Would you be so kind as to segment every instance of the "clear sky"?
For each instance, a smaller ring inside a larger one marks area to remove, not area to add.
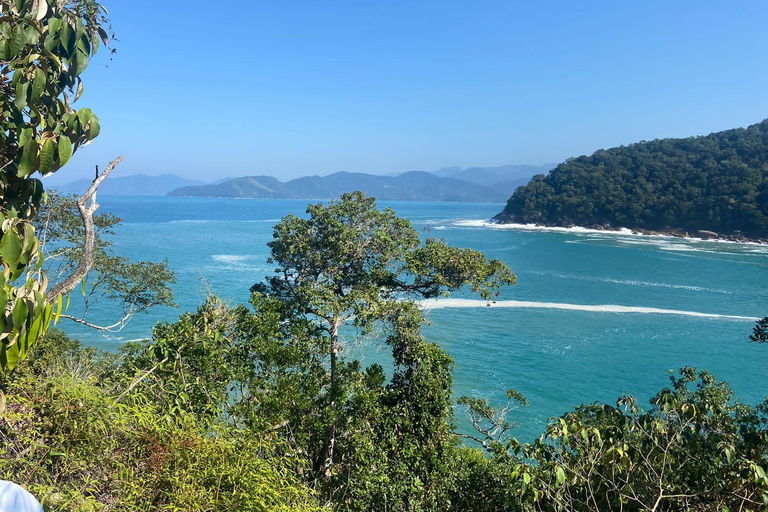
[[[752,124],[768,117],[768,4],[765,0],[627,1],[448,1],[335,1],[247,1],[105,0],[118,41],[110,66],[105,51],[85,72],[85,93],[77,104],[93,108],[101,120],[102,135],[79,153],[54,181],[67,182],[91,174],[94,163],[103,166],[116,154],[126,155],[117,175],[173,173],[203,180],[268,173],[282,179],[341,171],[383,173],[420,169],[556,162],[603,148],[662,137],[683,137]]]

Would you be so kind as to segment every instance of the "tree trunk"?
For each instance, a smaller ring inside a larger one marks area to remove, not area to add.
[[[337,408],[336,397],[338,382],[338,353],[339,349],[338,345],[339,341],[338,334],[339,325],[340,323],[338,319],[334,319],[331,330],[331,345],[330,349],[331,369],[331,384],[330,388],[331,398],[332,421],[329,427],[326,442],[326,448],[324,470],[326,481],[329,482],[332,476],[332,469],[337,426],[336,410]]]
[[[61,282],[54,285],[46,294],[46,300],[52,304],[58,296],[68,293],[76,287],[90,270],[93,265],[93,259],[95,235],[94,221],[93,217],[99,206],[96,200],[97,191],[99,186],[109,175],[116,166],[124,159],[121,154],[108,165],[102,173],[98,175],[98,166],[96,170],[96,176],[86,193],[77,200],[77,206],[81,216],[85,232],[85,236],[82,256],[77,266],[71,274]]]

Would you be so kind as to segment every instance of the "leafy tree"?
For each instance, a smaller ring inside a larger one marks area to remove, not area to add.
[[[168,268],[167,260],[157,263],[144,261],[132,262],[126,258],[113,254],[111,237],[114,233],[114,229],[122,220],[109,212],[93,215],[94,226],[93,267],[85,276],[87,285],[82,297],[81,315],[75,316],[60,311],[59,316],[100,330],[120,331],[135,314],[143,313],[156,306],[175,306],[170,285],[176,282],[175,274]],[[37,232],[40,236],[47,276],[55,284],[72,274],[89,248],[85,247],[84,227],[77,208],[77,197],[72,195],[62,195],[53,190],[33,220]],[[108,326],[96,325],[87,320],[88,310],[103,299],[119,304],[123,312],[119,320]]]
[[[273,434],[240,429],[220,423],[213,427],[182,411],[169,422],[159,405],[134,390],[125,395],[121,383],[123,358],[82,347],[59,330],[53,329],[42,338],[26,364],[5,375],[8,401],[0,426],[0,478],[13,480],[28,487],[42,503],[46,511],[97,511],[114,510],[142,512],[150,510],[179,511],[320,511],[312,491],[299,480],[297,456]]]
[[[440,240],[428,239],[422,242],[409,221],[397,217],[392,210],[377,210],[374,200],[356,192],[325,205],[309,205],[307,219],[289,215],[276,225],[271,246],[276,275],[253,287],[250,310],[240,306],[229,309],[213,298],[192,314],[184,315],[179,322],[156,327],[152,343],[137,350],[126,360],[133,390],[159,404],[169,418],[185,412],[207,422],[228,421],[244,429],[277,433],[307,461],[305,477],[330,502],[344,503],[346,509],[435,510],[447,505],[446,487],[457,440],[452,429],[452,360],[439,346],[422,339],[420,328],[424,321],[416,301],[466,287],[489,299],[495,297],[502,286],[514,284],[514,275],[502,262],[487,259],[477,251],[450,247]],[[387,344],[393,354],[391,377],[377,364],[364,368],[361,361],[344,353],[349,345],[366,339]]]
[[[328,204],[310,204],[307,219],[290,214],[274,227],[270,261],[277,264],[275,275],[253,288],[256,308],[280,312],[275,321],[303,329],[298,342],[309,352],[292,354],[300,367],[301,391],[316,419],[304,435],[308,442],[303,446],[311,460],[316,476],[322,476],[333,494],[334,482],[351,477],[340,462],[362,454],[359,432],[376,421],[375,434],[389,437],[393,431],[409,432],[411,436],[398,438],[386,456],[398,457],[415,446],[422,446],[418,460],[425,463],[421,484],[439,460],[450,435],[452,361],[438,346],[425,342],[419,333],[423,319],[414,300],[435,297],[466,287],[488,300],[498,295],[501,288],[515,283],[515,275],[499,260],[488,260],[478,251],[449,247],[444,241],[429,238],[423,242],[409,221],[396,216],[391,209],[377,210],[374,200],[356,191]],[[384,372],[376,364],[362,372],[359,360],[345,361],[342,352],[345,344],[375,333],[392,348],[395,370],[391,383],[384,388]],[[420,470],[400,460],[400,475],[406,479],[405,467],[410,467],[411,480]],[[270,377],[259,376],[259,387],[269,386]],[[278,342],[294,344],[296,332],[290,332],[290,338]],[[368,448],[382,447],[368,437]],[[301,432],[301,425],[293,423],[290,430]],[[414,489],[400,490],[401,497]],[[258,354],[270,358],[275,352]]]
[[[748,337],[752,342],[764,343],[768,342],[768,317],[765,317],[759,320],[753,330],[753,334]]]
[[[67,163],[74,152],[98,136],[100,129],[98,118],[87,108],[74,109],[72,105],[83,92],[82,74],[101,43],[107,43],[110,37],[104,28],[106,11],[93,0],[76,0],[60,2],[52,0],[0,0],[3,15],[0,19],[0,149],[0,257],[4,270],[0,282],[0,304],[7,304],[0,316],[0,370],[11,370],[49,326],[52,316],[51,299],[77,283],[90,265],[87,257],[72,277],[52,290],[47,290],[47,279],[41,271],[39,245],[31,220],[44,195],[41,181],[31,176],[36,172],[45,175],[56,171]],[[97,207],[95,200],[96,182],[83,199],[81,213],[86,223]],[[102,181],[119,161],[118,159],[104,171]]]
[[[505,452],[513,441],[510,435],[510,430],[516,426],[508,417],[515,409],[528,404],[527,398],[515,389],[506,389],[507,404],[501,408],[492,406],[490,400],[476,397],[462,396],[457,399],[457,405],[464,407],[465,414],[478,434],[460,434],[465,438],[470,439],[478,443],[489,453],[500,453]]]
[[[754,408],[733,401],[733,394],[727,384],[718,382],[706,371],[697,372],[696,368],[683,368],[678,376],[671,375],[672,387],[663,390],[652,399],[653,409],[642,412],[631,397],[620,399],[616,407],[603,404],[584,405],[550,423],[545,437],[519,449],[536,464],[520,464],[515,473],[523,482],[526,499],[539,511],[583,511],[697,510],[764,510],[768,503],[768,490],[765,405]]]

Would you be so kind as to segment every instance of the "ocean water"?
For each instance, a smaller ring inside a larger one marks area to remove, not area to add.
[[[502,405],[506,388],[514,388],[526,395],[531,404],[512,413],[518,439],[529,441],[543,432],[548,419],[585,402],[602,401],[612,403],[623,394],[633,394],[642,404],[669,382],[669,370],[689,365],[707,369],[730,384],[743,402],[756,403],[768,395],[768,347],[748,342],[755,318],[768,314],[768,247],[580,230],[552,230],[492,225],[485,221],[500,211],[503,204],[381,203],[411,220],[419,231],[458,246],[474,248],[508,263],[518,276],[518,283],[491,305],[463,293],[445,301],[425,303],[431,323],[424,331],[427,338],[440,343],[455,360],[455,394],[486,397]],[[120,333],[100,333],[63,321],[60,326],[86,343],[114,351],[125,340],[147,338],[156,322],[174,321],[182,312],[195,309],[210,291],[232,302],[246,302],[249,287],[269,274],[272,268],[266,261],[274,223],[289,212],[304,213],[307,201],[99,196],[101,208],[124,218],[114,238],[116,253],[138,260],[167,260],[179,279],[174,289],[179,308],[157,308],[135,318]],[[348,354],[386,363],[388,353],[372,345],[348,347]],[[119,310],[103,304],[92,311],[91,320],[104,323],[119,317]],[[457,410],[457,420],[462,424],[462,412]]]

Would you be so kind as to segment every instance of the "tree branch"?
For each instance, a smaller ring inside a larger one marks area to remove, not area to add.
[[[114,333],[119,332],[123,329],[133,315],[133,313],[128,313],[116,323],[108,326],[101,326],[87,322],[84,318],[80,318],[65,314],[61,314],[59,318],[67,319],[86,326],[101,331],[105,331]]]
[[[78,199],[77,204],[85,230],[85,241],[82,256],[76,268],[67,278],[53,286],[46,295],[46,299],[51,302],[58,296],[72,291],[90,270],[93,265],[93,260],[95,233],[93,216],[99,206],[96,200],[97,188],[123,159],[122,155],[111,162],[101,174],[96,176],[86,193]]]

